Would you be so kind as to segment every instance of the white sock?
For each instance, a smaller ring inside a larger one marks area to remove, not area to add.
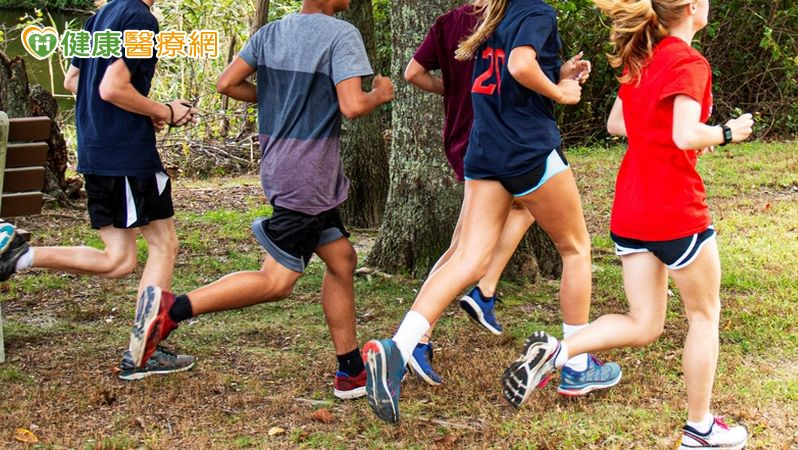
[[[17,271],[23,270],[32,267],[34,254],[34,250],[31,246],[26,253],[20,256],[16,263],[15,267]]]
[[[406,315],[395,335],[392,339],[397,345],[400,351],[404,364],[408,361],[412,352],[416,345],[429,329],[430,325],[424,316],[417,312],[411,310]]]
[[[588,355],[585,353],[571,357],[565,364],[565,366],[574,371],[581,372],[587,369],[588,361]],[[564,323],[562,324],[563,332],[563,339],[565,339],[588,326],[588,324],[578,325],[571,325]]]
[[[687,421],[687,425],[693,428],[699,432],[699,433],[704,434],[708,433],[711,427],[714,420],[714,415],[710,413],[707,413],[704,418],[701,422],[695,422]]]
[[[568,356],[569,352],[567,346],[564,342],[560,341],[560,348],[559,352],[556,356],[554,362],[556,368],[561,369],[565,365],[568,360]]]

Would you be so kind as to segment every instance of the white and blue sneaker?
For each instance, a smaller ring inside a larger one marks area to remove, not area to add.
[[[537,332],[526,339],[522,355],[506,369],[502,377],[502,389],[504,397],[517,409],[526,401],[533,390],[545,387],[555,369],[555,362],[561,349],[561,344],[557,339],[543,332]]]
[[[497,321],[494,311],[495,304],[497,300],[495,296],[486,298],[478,286],[476,286],[459,300],[460,307],[467,313],[469,318],[476,324],[495,335],[502,335],[502,327]]]
[[[436,386],[442,384],[442,379],[434,370],[431,365],[433,357],[432,344],[431,343],[418,343],[414,349],[408,362],[408,368],[421,380],[430,385]]]
[[[690,426],[686,425],[683,428],[683,434],[679,450],[711,449],[718,450],[739,450],[744,448],[747,444],[748,432],[744,427],[740,426],[731,427],[724,422],[722,417],[715,417],[712,424],[706,433],[702,433]]]
[[[375,413],[381,420],[391,423],[396,423],[399,419],[399,402],[401,381],[406,371],[400,350],[392,339],[384,339],[382,340],[371,340],[364,345],[362,352],[367,377],[366,388],[366,396],[370,406]]]
[[[622,372],[620,367],[617,363],[611,362],[604,363],[591,354],[588,354],[588,364],[586,370],[582,371],[576,371],[566,366],[562,368],[560,385],[557,390],[559,394],[566,396],[581,396],[597,390],[610,388],[618,384],[622,376]]]

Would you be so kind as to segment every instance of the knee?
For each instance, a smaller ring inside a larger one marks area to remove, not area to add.
[[[650,318],[648,319],[638,319],[636,325],[636,338],[631,344],[635,347],[644,347],[656,341],[664,332],[664,320]]]
[[[717,328],[719,325],[720,313],[721,307],[719,298],[708,298],[698,307],[691,307],[687,312],[687,317],[691,327],[696,325],[713,327]]]
[[[456,252],[453,258],[457,263],[458,270],[464,280],[469,284],[477,283],[487,272],[490,260],[490,255],[486,255],[482,257],[473,254],[469,255],[465,255],[460,252]]]
[[[578,237],[563,243],[554,243],[564,261],[568,259],[573,260],[579,260],[590,261],[591,255],[591,247],[589,237],[585,236],[586,237]]]
[[[124,277],[132,273],[137,268],[137,260],[136,253],[130,253],[121,255],[111,258],[111,267],[105,274],[106,278],[116,279]]]
[[[275,287],[274,293],[274,297],[266,300],[280,300],[288,298],[292,294],[294,283],[289,283],[284,281],[278,283]]]
[[[326,270],[329,275],[338,278],[352,278],[356,269],[358,260],[357,253],[350,245],[347,249],[337,254],[335,260],[326,265]]]

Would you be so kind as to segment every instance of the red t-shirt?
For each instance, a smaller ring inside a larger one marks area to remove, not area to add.
[[[443,134],[444,148],[447,158],[457,177],[461,182],[464,178],[464,159],[473,122],[473,110],[471,98],[471,86],[473,78],[474,60],[462,61],[455,60],[455,52],[460,42],[469,37],[478,24],[478,18],[473,5],[467,4],[442,15],[438,18],[417,50],[413,58],[428,71],[441,69],[444,88],[444,97],[445,119]]]
[[[677,95],[687,95],[702,104],[701,122],[706,122],[712,111],[711,66],[700,53],[678,38],[668,36],[656,46],[650,61],[643,69],[639,85],[634,82],[622,85],[618,94],[623,103],[623,114],[628,137],[628,148],[617,177],[615,195],[611,219],[611,231],[618,236],[648,241],[660,241],[682,238],[705,230],[711,223],[704,184],[696,169],[697,150],[680,150],[672,140],[674,102]]]

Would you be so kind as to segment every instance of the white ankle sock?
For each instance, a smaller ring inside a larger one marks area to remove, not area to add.
[[[430,325],[424,316],[415,311],[409,311],[406,315],[395,335],[392,339],[397,345],[400,351],[404,364],[408,361],[412,352],[416,345],[429,329]]]
[[[571,357],[565,364],[565,366],[574,371],[581,372],[587,369],[588,361],[588,355],[585,353]],[[563,332],[563,339],[565,339],[588,326],[588,324],[578,325],[571,325],[564,323],[562,324]]]
[[[20,256],[16,263],[15,269],[18,271],[26,269],[32,267],[34,254],[34,250],[31,246],[26,253]]]
[[[699,433],[704,434],[708,433],[711,427],[714,420],[714,415],[710,413],[707,413],[704,418],[701,422],[695,422],[687,421],[687,425],[693,428],[699,432]]]
[[[560,348],[559,352],[555,357],[554,363],[556,368],[561,369],[565,365],[569,358],[569,352],[566,344],[562,341],[560,341]]]

